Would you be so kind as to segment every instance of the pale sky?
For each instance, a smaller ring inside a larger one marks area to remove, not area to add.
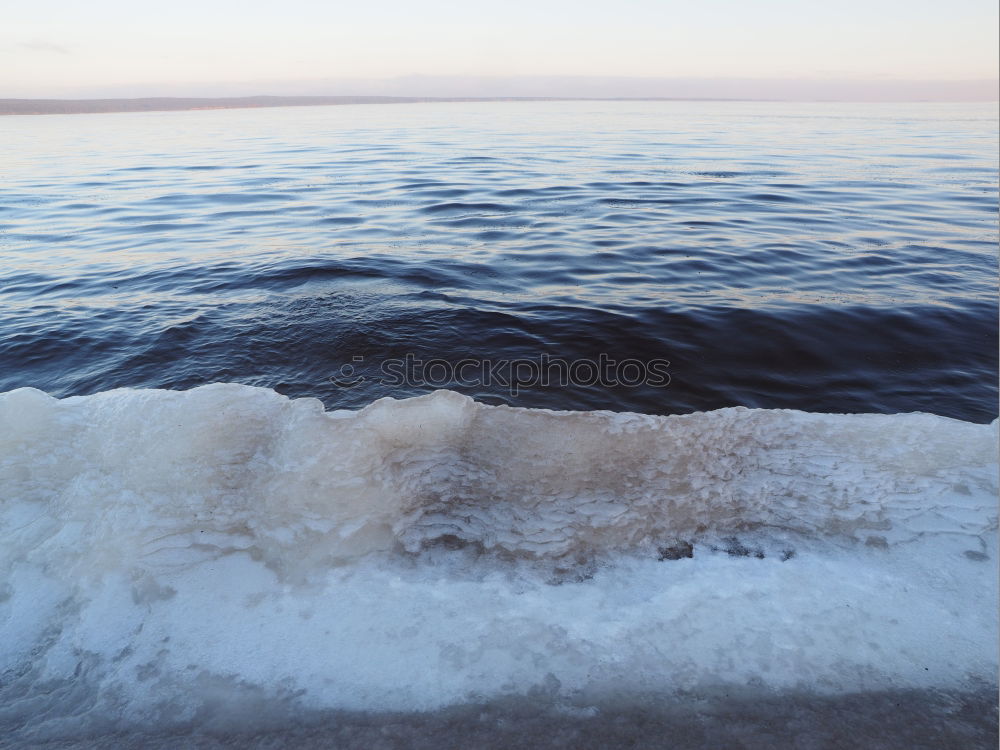
[[[435,94],[418,89],[438,77],[459,77],[488,97],[491,77],[504,77],[516,90],[528,76],[547,77],[545,86],[558,88],[559,76],[580,76],[706,79],[787,79],[873,83],[901,80],[937,82],[976,79],[990,81],[998,77],[998,4],[996,0],[526,0],[378,0],[343,2],[328,0],[4,0],[0,9],[0,97],[32,97],[326,93],[382,93],[389,90],[373,79],[426,76],[395,84],[392,93]],[[560,95],[548,90],[524,93]]]

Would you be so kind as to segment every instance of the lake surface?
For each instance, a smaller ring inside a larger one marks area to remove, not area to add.
[[[662,102],[551,102],[363,106],[0,118],[0,273],[0,391],[30,385],[62,397],[125,386],[179,389],[219,381],[266,386],[288,395],[320,397],[329,407],[359,407],[383,395],[408,396],[446,386],[488,402],[562,409],[607,409],[669,414],[737,405],[833,412],[928,412],[985,423],[997,416],[997,105],[873,105]],[[527,377],[515,394],[500,363],[546,356],[569,362],[607,358],[669,361],[669,386],[578,377],[562,386]],[[492,362],[495,378],[461,377],[444,368],[421,374],[421,362]],[[416,361],[406,382],[384,377],[385,362],[410,356]]]
[[[0,747],[525,747],[723,747],[994,748],[997,728],[997,106],[555,102],[404,105],[0,118]]]

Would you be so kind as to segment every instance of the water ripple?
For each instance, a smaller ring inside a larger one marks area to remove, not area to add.
[[[921,105],[857,107],[848,116],[828,105],[653,103],[509,103],[174,113],[163,115],[14,118],[0,120],[0,156],[11,156],[1,191],[0,390],[31,384],[62,395],[127,385],[182,387],[227,378],[321,397],[330,405],[359,405],[384,393],[375,384],[344,392],[327,379],[347,359],[411,351],[425,357],[575,356],[664,357],[674,363],[670,389],[526,389],[515,403],[562,408],[616,408],[665,413],[737,404],[835,411],[930,411],[983,422],[996,416],[997,144],[995,107]],[[500,390],[484,396],[512,400]]]

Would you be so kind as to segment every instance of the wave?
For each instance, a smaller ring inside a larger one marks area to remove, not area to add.
[[[574,700],[603,691],[674,691],[709,685],[838,691],[958,686],[971,679],[994,680],[997,659],[995,555],[998,423],[979,425],[927,414],[842,415],[738,408],[667,417],[608,412],[563,412],[488,406],[447,390],[405,400],[382,399],[358,411],[325,411],[318,399],[287,399],[268,389],[219,383],[187,391],[121,390],[59,400],[31,388],[0,394],[0,622],[0,727],[32,737],[135,724],[194,721],[222,693],[243,704],[352,710],[419,710],[540,689]]]
[[[277,567],[309,550],[315,564],[401,546],[412,553],[443,538],[524,557],[552,557],[634,548],[710,532],[729,533],[769,527],[811,536],[840,535],[882,546],[930,533],[986,534],[990,529],[997,429],[930,415],[834,415],[738,408],[671,417],[603,412],[567,412],[487,406],[449,390],[407,400],[382,399],[357,412],[325,412],[317,399],[290,400],[267,389],[218,384],[183,392],[119,390],[61,401],[29,388],[2,395],[4,496],[35,505],[51,516],[69,515],[85,526],[92,548],[113,547],[119,564],[149,557],[157,540],[195,534],[239,539]]]

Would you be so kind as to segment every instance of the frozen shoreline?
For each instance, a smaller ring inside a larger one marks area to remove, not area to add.
[[[215,384],[185,392],[120,390],[59,401],[29,388],[0,395],[0,569],[7,571],[0,599],[0,730],[31,743],[124,732],[120,745],[153,743],[216,720],[250,733],[234,743],[253,743],[310,717],[341,717],[303,744],[345,732],[375,732],[389,714],[417,733],[480,732],[471,704],[486,703],[497,725],[571,732],[591,725],[595,735],[677,724],[683,731],[708,732],[689,696],[708,694],[709,715],[737,694],[738,731],[762,736],[775,710],[794,732],[799,711],[830,733],[857,714],[876,724],[894,701],[912,702],[912,718],[893,725],[937,727],[948,736],[981,735],[995,716],[961,706],[983,704],[997,673],[996,428],[927,415],[825,415],[791,411],[732,409],[674,417],[487,407],[450,391],[328,414],[315,399],[291,400],[265,389]],[[540,699],[551,713],[531,713]]]

